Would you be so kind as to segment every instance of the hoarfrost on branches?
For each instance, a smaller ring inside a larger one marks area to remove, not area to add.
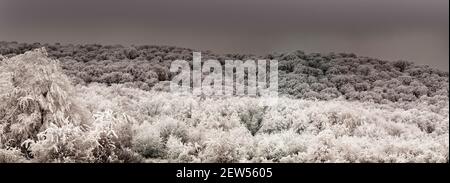
[[[351,54],[306,54],[302,52],[271,55],[267,57],[284,59],[280,64],[284,92],[291,95],[282,96],[276,104],[261,104],[258,98],[244,97],[204,98],[193,96],[181,96],[164,91],[164,83],[158,81],[170,78],[163,66],[153,67],[149,65],[142,65],[151,69],[144,72],[139,67],[120,65],[122,61],[91,61],[95,59],[131,59],[135,60],[156,59],[160,62],[167,58],[187,57],[188,52],[175,48],[156,47],[112,48],[115,54],[86,54],[103,49],[102,45],[90,45],[82,48],[85,57],[76,58],[89,62],[85,65],[77,61],[69,61],[75,69],[61,69],[58,61],[48,58],[45,50],[40,49],[4,59],[0,63],[0,162],[400,162],[449,162],[449,125],[448,74],[425,67],[413,65],[403,61],[391,63],[369,58],[361,58]],[[74,55],[65,48],[54,47],[50,49],[50,55]],[[106,67],[98,71],[94,65],[110,65],[118,62],[117,67]],[[80,71],[89,66],[89,73],[70,73],[76,70]],[[20,51],[1,48],[1,54]],[[94,72],[102,76],[100,81],[92,77]],[[124,69],[128,74],[117,73],[117,69]],[[246,57],[241,55],[228,55],[237,58]],[[148,50],[147,56],[142,55],[142,50]],[[154,85],[160,89],[150,89]],[[66,50],[58,53],[53,50]]]

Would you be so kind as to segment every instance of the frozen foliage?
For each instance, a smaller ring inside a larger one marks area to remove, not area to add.
[[[429,88],[417,91],[427,94],[413,100],[401,100],[382,102],[371,100],[361,100],[351,101],[336,88],[327,88],[319,82],[313,84],[315,88],[321,88],[327,92],[315,96],[332,96],[327,100],[295,99],[287,97],[280,98],[278,103],[269,103],[260,98],[243,97],[211,98],[178,95],[156,90],[145,91],[127,84],[104,83],[81,84],[74,87],[58,66],[58,62],[47,58],[45,50],[40,49],[3,60],[0,64],[2,90],[0,90],[0,162],[424,162],[449,162],[449,116],[448,85],[442,84],[449,79],[445,74],[432,76],[429,86],[436,86],[436,90]],[[401,80],[385,83],[386,87],[395,86],[420,81],[406,77]],[[407,71],[410,66],[406,63],[395,63],[399,72]],[[349,88],[346,76],[335,81]],[[371,83],[354,85],[363,90],[371,87]],[[137,57],[136,52],[130,49],[127,57]],[[366,73],[367,68],[357,72]],[[293,54],[285,59],[293,59]],[[387,97],[396,96],[394,92]]]
[[[279,162],[448,162],[449,125],[448,116],[448,100],[436,111],[428,105],[390,104],[381,104],[340,100],[325,101],[281,99],[277,105],[264,106],[255,98],[237,98],[215,99],[211,98],[203,99],[192,96],[180,96],[167,93],[142,91],[117,85],[110,87],[99,85],[91,85],[80,90],[96,91],[99,100],[91,103],[102,103],[104,98],[121,98],[120,102],[112,105],[115,110],[127,113],[135,118],[145,120],[138,128],[141,132],[136,133],[137,148],[148,150],[139,152],[149,158],[168,159],[173,162],[264,162],[268,161]],[[159,110],[150,114],[136,112],[135,105],[145,109],[151,106],[158,106]],[[160,125],[167,123],[171,133],[162,133]],[[102,109],[91,108],[94,111]],[[258,127],[252,124],[259,123]]]
[[[126,153],[127,147],[117,146],[122,144],[123,139],[131,136],[124,133],[119,137],[111,135],[113,130],[123,131],[127,129],[116,121],[122,121],[127,125],[132,125],[125,119],[119,119],[94,116],[79,103],[79,99],[73,94],[75,90],[66,76],[61,72],[57,61],[47,58],[45,49],[38,49],[11,58],[1,62],[0,69],[3,76],[2,81],[6,87],[0,94],[0,148],[12,151],[1,151],[6,162],[19,152],[27,159],[40,162],[66,162],[107,161],[97,152],[108,153],[105,157],[109,158],[118,153]],[[104,123],[102,127],[98,123]]]
[[[223,65],[225,60],[274,59],[279,61],[279,91],[283,94],[295,98],[329,100],[343,96],[348,100],[369,101],[380,103],[403,101],[416,101],[423,97],[436,97],[448,100],[448,73],[427,66],[417,65],[403,60],[390,62],[374,58],[370,58],[348,53],[333,53],[325,54],[313,53],[307,54],[301,51],[296,51],[288,53],[276,53],[263,56],[232,54],[219,55],[206,51],[202,51],[202,60],[212,59],[219,60]],[[37,43],[31,44],[11,42],[0,42],[0,54],[10,57],[35,48],[46,47],[51,58],[58,58],[61,62],[64,72],[77,84],[87,84],[95,82],[108,84],[124,84],[128,87],[140,88],[147,91],[154,88],[161,90],[159,83],[170,80],[175,75],[169,72],[170,63],[177,59],[192,61],[192,49],[164,46],[151,46],[147,45],[126,47],[118,45],[112,46],[104,46],[95,44],[81,45],[42,44]]]
[[[51,124],[60,127],[70,123],[83,128],[88,121],[87,111],[84,111],[72,97],[74,90],[67,77],[61,72],[57,61],[53,60],[47,58],[45,50],[39,49],[12,58],[2,62],[0,69],[7,79],[11,81],[6,89],[5,94],[1,95],[0,114],[0,128],[2,129],[1,140],[1,144],[13,147],[18,147],[27,139],[37,139],[37,133],[45,131]]]
[[[0,149],[0,163],[16,163],[27,162],[26,158],[22,156],[22,154],[19,150],[15,149]]]

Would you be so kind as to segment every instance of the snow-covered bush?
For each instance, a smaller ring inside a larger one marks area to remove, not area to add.
[[[287,130],[289,131],[284,131],[279,133],[267,134],[259,134],[254,138],[256,138],[255,142],[256,140],[255,161],[259,161],[258,159],[270,160],[276,162],[280,161],[282,158],[299,153],[300,152],[306,151],[307,143],[306,145],[307,139],[303,136],[299,135],[291,130]]]
[[[183,143],[180,138],[170,135],[167,141],[166,148],[167,146],[167,158],[171,160],[178,160],[181,154],[186,154],[188,149]]]
[[[206,139],[204,143],[205,147],[203,151],[199,155],[203,162],[211,162],[228,163],[244,161],[250,158],[251,154],[253,151],[252,134],[246,129],[242,127],[240,128],[235,128],[229,131],[225,131],[213,130],[206,133]]]
[[[37,140],[26,140],[22,145],[29,153],[33,159],[33,161],[40,162],[90,162],[91,158],[91,152],[95,146],[97,140],[86,135],[86,134],[81,128],[81,127],[70,124],[59,127],[51,123],[51,126],[41,133],[37,134]]]
[[[164,156],[165,155],[163,139],[160,136],[160,132],[157,128],[156,130],[153,125],[147,122],[145,122],[140,125],[135,127],[136,132],[132,140],[133,150],[137,152],[143,156],[147,158],[160,158]]]
[[[130,111],[137,119],[145,119],[149,121],[134,126],[132,149],[148,159],[167,159],[171,162],[448,162],[448,105],[431,106],[426,103],[413,104],[407,103],[395,103],[379,104],[368,102],[347,101],[343,99],[329,101],[307,100],[295,100],[287,98],[280,98],[277,104],[269,105],[263,104],[256,98],[241,97],[200,99],[194,96],[180,96],[175,94],[156,92],[144,92],[122,89],[126,95],[117,95],[122,100],[117,100],[109,93],[116,88],[104,86],[92,88],[118,102],[112,104],[122,111],[130,110],[130,103],[137,104],[145,100],[145,105],[152,106],[162,104],[159,113],[149,115],[144,113],[140,114]],[[247,124],[256,124],[258,118],[260,127],[256,132]],[[185,115],[189,111],[191,115]]]
[[[28,161],[18,149],[0,149],[0,163],[21,163],[28,162]]]
[[[48,58],[45,49],[42,48],[4,60],[0,66],[0,71],[4,74],[10,75],[10,88],[6,95],[1,95],[1,99],[2,103],[0,111],[0,127],[2,127],[1,140],[4,145],[12,147],[20,147],[23,142],[28,139],[38,140],[38,133],[45,131],[51,125],[55,125],[59,127],[70,124],[83,128],[90,123],[89,115],[82,107],[75,98],[73,94],[74,90],[67,76],[63,74],[56,60],[52,60]]]
[[[114,113],[111,111],[106,111],[94,115],[95,120],[92,127],[89,132],[92,137],[97,141],[96,145],[92,151],[94,158],[93,162],[136,162],[140,161],[141,157],[135,152],[131,151],[132,145],[132,141],[134,133],[133,127],[136,123],[133,118],[126,115],[121,115]]]

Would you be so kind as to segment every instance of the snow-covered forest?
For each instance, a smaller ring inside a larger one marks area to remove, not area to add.
[[[175,74],[169,72],[171,62],[177,59],[192,60],[192,49],[164,46],[130,46],[74,45],[4,42],[0,42],[0,134],[0,162],[218,162],[445,162],[449,163],[449,77],[448,72],[406,61],[388,61],[345,53],[333,53],[323,54],[298,51],[287,53],[275,53],[262,56],[234,54],[217,54],[202,50],[203,59],[227,60],[274,59],[279,61],[279,86],[280,98],[278,103],[267,105],[252,97],[207,98],[192,96],[182,96],[168,92],[168,83]]]

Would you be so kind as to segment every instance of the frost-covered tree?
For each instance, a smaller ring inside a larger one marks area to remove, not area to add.
[[[17,56],[7,59],[1,63],[0,69],[2,73],[10,76],[9,82],[11,87],[1,98],[2,103],[0,111],[1,142],[4,146],[15,147],[20,147],[23,141],[30,139],[37,140],[37,134],[44,131],[51,125],[55,125],[60,127],[67,124],[72,124],[83,128],[90,123],[89,115],[77,101],[73,93],[74,90],[68,78],[62,72],[57,61],[47,58],[47,54],[44,48],[42,48]]]

